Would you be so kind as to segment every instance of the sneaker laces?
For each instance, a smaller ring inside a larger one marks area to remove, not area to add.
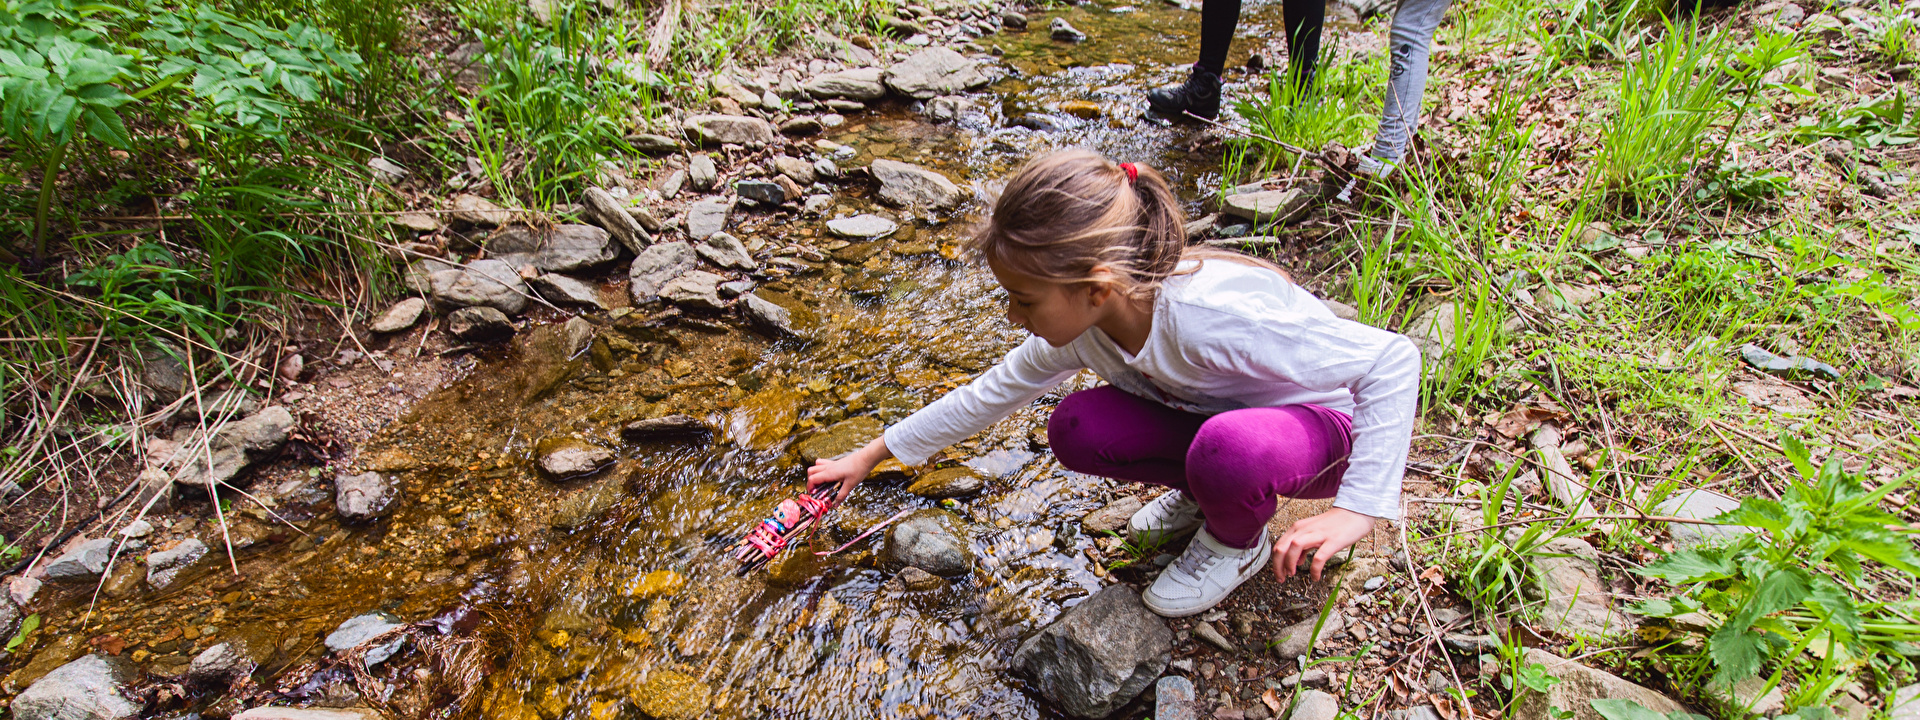
[[[1174,567],[1176,571],[1195,578],[1203,577],[1207,570],[1225,557],[1215,552],[1204,544],[1200,539],[1194,538],[1187,551],[1179,557]]]

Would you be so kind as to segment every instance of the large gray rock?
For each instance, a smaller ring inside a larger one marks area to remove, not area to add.
[[[696,267],[699,261],[695,250],[686,242],[657,243],[636,256],[629,271],[629,291],[634,304],[645,304],[657,301],[659,291],[667,282]]]
[[[722,276],[700,270],[692,270],[670,281],[660,288],[659,295],[662,299],[679,306],[707,310],[722,310],[727,304],[719,297],[719,285],[727,280]]]
[[[940,173],[917,165],[886,159],[875,159],[870,166],[870,171],[880,183],[879,197],[886,202],[919,210],[936,211],[950,209],[964,202],[971,195]]]
[[[1598,699],[1630,700],[1661,715],[1686,711],[1683,706],[1662,694],[1599,670],[1593,669],[1537,648],[1525,650],[1524,663],[1543,666],[1548,675],[1559,679],[1543,693],[1517,688],[1520,697],[1512,717],[1516,720],[1555,720],[1556,716],[1549,713],[1549,708],[1573,712],[1571,720],[1603,720],[1603,716],[1591,707],[1590,701]]]
[[[10,709],[15,720],[117,720],[137,717],[145,706],[130,698],[123,688],[134,679],[132,669],[118,661],[96,654],[90,654],[59,667],[36,681],[12,701]]]
[[[964,538],[964,525],[958,517],[947,511],[930,509],[915,512],[893,526],[889,532],[886,552],[891,559],[939,575],[948,576],[965,574],[970,570],[972,558],[971,549]]]
[[[685,125],[690,134],[708,144],[730,144],[773,143],[777,137],[772,125],[762,119],[744,116],[709,114],[688,117]]]
[[[205,683],[226,683],[238,675],[252,672],[254,664],[232,644],[223,642],[210,647],[193,658],[188,669],[188,677],[193,681]]]
[[[177,484],[205,489],[216,483],[227,483],[252,463],[276,452],[283,446],[294,426],[294,418],[285,407],[273,405],[240,421],[229,423],[217,431],[208,448],[211,452],[211,471],[205,454],[192,454],[172,478]]]
[[[990,76],[981,70],[976,62],[949,48],[935,47],[919,51],[887,69],[884,74],[884,84],[902,95],[923,100],[943,95],[949,95],[986,85],[991,80]]]
[[[767,205],[779,205],[785,203],[788,199],[786,191],[779,183],[765,180],[742,180],[735,184],[735,190],[740,197]]]
[[[399,617],[383,612],[374,612],[353,617],[345,621],[324,639],[324,643],[330,652],[342,653],[372,642],[378,637],[402,626]],[[406,640],[403,635],[373,646],[364,653],[364,666],[371,667],[384,661],[397,652]]]
[[[678,152],[682,149],[679,141],[673,138],[655,134],[642,133],[628,136],[625,139],[636,152],[649,155],[664,155]]]
[[[618,258],[618,249],[608,231],[591,225],[566,224],[556,226],[549,230],[520,225],[511,226],[495,232],[486,241],[488,251],[496,255],[511,254],[527,254],[531,263],[541,271],[567,273],[595,271],[606,267]],[[622,211],[619,215],[632,224],[633,220]]]
[[[606,309],[600,298],[598,290],[593,284],[561,274],[544,274],[527,281],[530,288],[549,302],[557,305],[583,306]]]
[[[717,233],[724,231],[731,211],[731,203],[718,200],[709,200],[691,204],[686,213],[686,231],[689,236],[697,240],[705,240]]]
[[[862,214],[854,216],[829,220],[826,224],[828,230],[835,236],[857,240],[872,240],[886,237],[898,230],[898,224],[881,216],[870,214]]]
[[[758,264],[740,240],[724,232],[717,232],[708,237],[705,242],[695,246],[696,253],[701,257],[717,267],[750,271],[758,268]]]
[[[433,304],[440,312],[450,312],[464,307],[482,306],[492,307],[507,315],[517,315],[525,310],[529,301],[525,284],[515,266],[503,260],[490,258],[471,262],[459,270],[436,272],[431,276]]]
[[[335,482],[335,499],[336,511],[340,516],[352,520],[363,520],[381,516],[390,510],[397,493],[395,484],[377,472],[367,472],[355,475],[338,475]]]
[[[601,188],[588,188],[583,194],[584,203],[589,217],[629,251],[636,254],[652,243],[652,238],[621,202]]]
[[[113,552],[114,541],[109,538],[95,538],[77,544],[45,566],[45,578],[55,581],[95,580],[104,572]]]
[[[884,71],[880,68],[866,67],[819,75],[808,82],[803,88],[810,96],[820,99],[836,98],[863,101],[880,99],[886,95],[887,88],[884,82]]]
[[[491,342],[504,339],[513,335],[515,331],[514,325],[506,315],[493,307],[479,306],[457,309],[448,316],[447,324],[448,332],[460,340],[468,342]]]
[[[1706,520],[1737,508],[1740,502],[1733,498],[1707,489],[1685,489],[1661,502],[1654,512],[1667,516]],[[1704,525],[1681,523],[1672,523],[1669,528],[1676,547],[1685,548],[1705,544],[1730,543],[1753,529],[1734,526]]]
[[[182,571],[208,554],[209,548],[203,541],[193,537],[188,537],[168,549],[151,553],[147,557],[148,574],[147,578],[149,585],[156,589],[163,589],[170,585]]]
[[[774,157],[773,164],[776,172],[792,180],[800,186],[810,186],[819,178],[813,164],[801,159],[785,155]]]
[[[1542,619],[1552,631],[1564,637],[1591,640],[1619,636],[1629,632],[1636,626],[1630,619],[1613,609],[1611,591],[1600,575],[1597,551],[1585,541],[1577,538],[1559,538],[1544,545],[1532,562],[1541,583],[1531,591],[1542,593],[1544,602],[1540,610]]]
[[[694,189],[702,191],[711,190],[718,183],[718,171],[715,163],[710,154],[706,153],[698,153],[691,156],[687,173],[687,180]]]
[[[1073,43],[1085,42],[1088,38],[1086,33],[1074,27],[1064,17],[1054,17],[1049,27],[1050,37],[1055,40]]]
[[[1222,210],[1225,214],[1251,221],[1258,225],[1281,224],[1293,221],[1306,213],[1310,199],[1304,192],[1296,189],[1289,189],[1228,195],[1225,199]]]
[[[1886,707],[1889,720],[1920,720],[1920,684],[1911,684],[1895,690],[1887,701]]]
[[[453,219],[470,224],[489,227],[505,224],[511,220],[512,212],[501,207],[488,200],[472,194],[463,194],[453,197],[449,204],[450,214]]]
[[[428,305],[424,298],[413,297],[401,300],[373,319],[368,325],[374,333],[387,334],[397,332],[411,328],[417,323]]]
[[[1103,718],[1132,700],[1165,671],[1174,636],[1163,620],[1145,608],[1137,591],[1125,585],[1111,585],[1088,598],[1022,644],[1015,653],[1010,669],[1030,682],[1041,695],[1071,715],[1086,718]]]

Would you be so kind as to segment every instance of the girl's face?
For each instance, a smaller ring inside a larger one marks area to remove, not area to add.
[[[989,267],[1008,295],[1007,319],[1056,347],[1066,346],[1101,319],[1104,302],[1113,293],[1102,284],[1090,282],[1062,283],[1016,272],[990,262]]]

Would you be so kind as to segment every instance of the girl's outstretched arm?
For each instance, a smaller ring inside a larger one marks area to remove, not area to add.
[[[837,484],[839,489],[834,501],[836,505],[846,499],[854,488],[867,477],[878,464],[892,457],[883,437],[877,437],[865,446],[842,457],[831,459],[821,458],[807,470],[807,484],[809,493],[821,485]]]

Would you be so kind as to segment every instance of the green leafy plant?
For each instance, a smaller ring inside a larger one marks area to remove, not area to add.
[[[1905,145],[1920,140],[1920,111],[1909,107],[1903,88],[1896,87],[1892,93],[1877,99],[1863,102],[1835,113],[1824,114],[1817,120],[1805,120],[1795,132],[1803,137],[1831,137],[1847,139],[1858,147],[1868,148]]]
[[[1632,700],[1620,699],[1597,699],[1588,701],[1592,708],[1607,720],[1708,720],[1707,716],[1682,712],[1662,713],[1651,710]]]
[[[1723,202],[1738,206],[1750,205],[1762,201],[1797,194],[1791,186],[1791,177],[1770,168],[1755,171],[1737,163],[1722,163],[1717,171],[1707,177],[1694,192],[1694,199],[1700,203]]]
[[[4,651],[10,655],[14,653],[23,646],[32,633],[40,627],[41,619],[37,613],[28,615],[21,623],[20,627],[6,645]]]
[[[1672,598],[1644,600],[1635,611],[1656,618],[1702,613],[1714,623],[1702,661],[1711,667],[1712,685],[1725,688],[1774,664],[1768,687],[1778,684],[1788,662],[1815,645],[1824,656],[1833,657],[1843,649],[1856,658],[1878,652],[1894,655],[1890,643],[1920,641],[1920,627],[1907,620],[1913,601],[1882,601],[1861,590],[1873,583],[1870,574],[1892,574],[1908,585],[1920,571],[1920,552],[1916,552],[1910,529],[1877,506],[1888,494],[1908,485],[1908,476],[1869,490],[1835,458],[1815,468],[1803,443],[1788,434],[1780,443],[1799,474],[1778,500],[1746,496],[1738,508],[1714,518],[1715,522],[1755,528],[1727,545],[1679,550],[1637,571],[1673,583],[1677,592]]]
[[[1624,192],[1641,203],[1666,198],[1700,155],[1704,136],[1725,107],[1729,85],[1718,61],[1726,44],[1718,32],[1703,34],[1699,27],[1668,22],[1662,40],[1645,48],[1638,59],[1625,66],[1615,93],[1617,108],[1603,130],[1600,152],[1593,162],[1596,177],[1606,189]]]

